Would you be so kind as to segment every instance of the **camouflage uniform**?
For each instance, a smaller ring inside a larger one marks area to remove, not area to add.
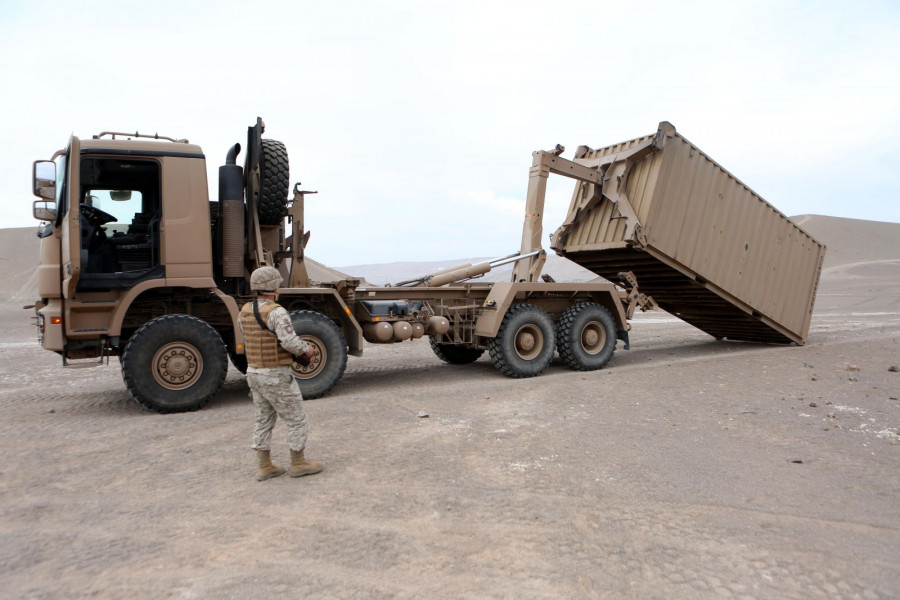
[[[272,367],[260,367],[248,366],[246,375],[256,410],[256,420],[252,448],[256,450],[269,450],[273,430],[277,417],[281,417],[287,427],[287,440],[290,449],[296,451],[304,450],[308,435],[308,422],[302,403],[302,395],[289,364]],[[308,351],[308,345],[296,335],[287,312],[283,307],[276,305],[272,308],[263,309],[264,305],[275,302],[268,300],[259,300],[260,311],[268,312],[266,323],[269,329],[276,334],[281,347],[292,355],[302,355]],[[242,331],[247,325],[248,321],[242,318],[241,323]],[[255,357],[248,355],[248,362],[253,363]],[[252,316],[253,326],[260,327]]]

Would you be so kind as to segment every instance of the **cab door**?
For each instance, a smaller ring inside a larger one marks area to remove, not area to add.
[[[72,135],[70,139],[66,164],[66,178],[61,200],[66,203],[64,207],[60,207],[64,212],[61,216],[61,230],[62,234],[61,247],[62,291],[63,298],[70,299],[74,297],[82,266],[81,243],[80,187],[80,140]]]

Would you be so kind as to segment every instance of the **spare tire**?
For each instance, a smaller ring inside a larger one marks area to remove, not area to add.
[[[264,225],[277,225],[281,223],[286,213],[288,200],[289,182],[289,163],[287,151],[283,143],[279,141],[268,139],[262,139],[259,168],[260,172],[260,187],[258,201],[258,213],[260,223]]]

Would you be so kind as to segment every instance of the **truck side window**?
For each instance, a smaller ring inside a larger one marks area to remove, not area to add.
[[[159,220],[161,216],[160,187],[160,166],[153,160],[128,159],[99,157],[84,157],[80,166],[80,196],[82,256],[87,255],[87,261],[82,260],[84,285],[78,284],[84,289],[128,287],[145,276],[158,276],[154,269],[159,265]]]
[[[67,196],[68,186],[67,168],[68,160],[68,155],[64,155],[59,158],[57,165],[56,188],[56,196],[57,214],[56,225],[60,226],[63,215],[67,212],[68,206]]]

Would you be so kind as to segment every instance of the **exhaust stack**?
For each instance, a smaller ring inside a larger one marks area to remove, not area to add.
[[[219,167],[219,199],[222,217],[222,253],[223,277],[240,278],[244,277],[244,218],[245,220],[243,185],[243,169],[236,164],[236,158],[241,149],[240,144],[236,144],[227,152],[225,165]]]

